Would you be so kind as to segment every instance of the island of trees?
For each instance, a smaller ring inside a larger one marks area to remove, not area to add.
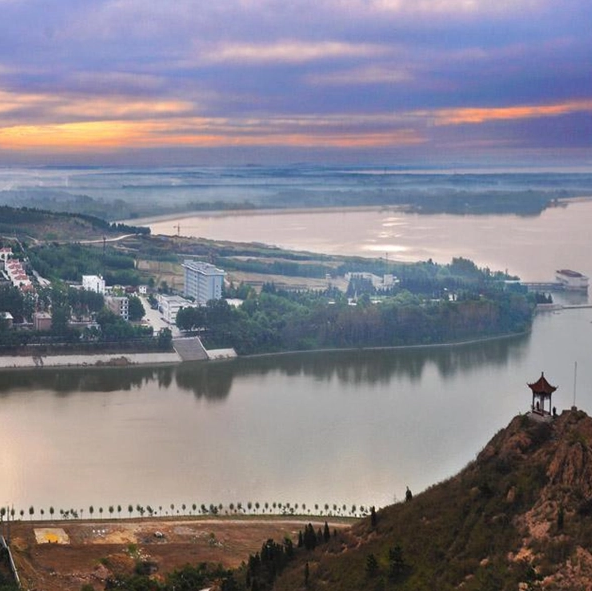
[[[346,294],[334,288],[323,290],[290,291],[279,289],[272,283],[264,284],[260,293],[243,285],[227,291],[245,299],[240,307],[232,307],[224,300],[210,301],[206,307],[180,309],[176,323],[182,330],[194,332],[200,336],[208,348],[234,347],[239,354],[250,354],[311,349],[384,347],[437,344],[523,332],[529,329],[535,305],[535,296],[508,288],[506,275],[479,268],[468,259],[456,258],[448,265],[438,265],[430,261],[404,266],[398,282],[390,288],[377,289],[366,279],[351,279]]]

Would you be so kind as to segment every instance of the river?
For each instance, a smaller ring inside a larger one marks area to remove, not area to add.
[[[581,309],[538,315],[530,335],[463,346],[381,351],[301,354],[165,367],[9,371],[0,373],[0,424],[3,430],[0,451],[0,502],[24,509],[79,509],[112,505],[145,504],[164,508],[208,504],[284,502],[312,504],[386,504],[403,497],[406,485],[415,493],[453,474],[474,458],[486,442],[516,414],[527,411],[532,398],[525,382],[537,380],[542,369],[551,383],[559,386],[552,403],[562,410],[573,405],[573,362],[579,362],[577,406],[589,409],[592,378],[588,357],[592,346],[592,309]]]
[[[132,503],[164,508],[216,503],[282,503],[384,505],[402,497],[408,485],[415,493],[459,471],[514,415],[528,411],[531,397],[525,382],[538,380],[541,370],[558,389],[552,402],[559,410],[571,407],[574,393],[574,363],[578,361],[577,406],[590,411],[592,384],[589,356],[592,349],[592,309],[579,309],[538,315],[530,335],[464,346],[382,351],[301,354],[156,368],[119,368],[15,371],[0,372],[0,505],[12,504],[19,509],[80,509]],[[484,267],[505,268],[530,280],[550,280],[556,268],[570,267],[590,275],[592,201],[583,201],[547,210],[537,217],[419,215],[384,209],[212,216],[204,215],[150,224],[154,231],[172,234],[178,222],[182,233],[229,240],[256,240],[310,251],[389,256],[409,260],[430,258],[444,263],[454,256],[468,256]]]
[[[260,242],[290,249],[332,254],[377,257],[389,256],[389,260],[414,261],[432,259],[437,262],[448,263],[454,257],[462,256],[493,270],[506,270],[528,281],[552,281],[556,269],[571,268],[592,276],[592,235],[590,224],[592,217],[592,199],[571,202],[562,202],[559,206],[546,209],[539,216],[497,215],[424,215],[386,208],[278,212],[273,210],[236,214],[202,214],[173,219],[144,221],[154,234],[180,235],[241,242]]]

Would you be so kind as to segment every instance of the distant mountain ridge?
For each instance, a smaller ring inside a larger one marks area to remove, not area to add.
[[[430,488],[411,500],[384,508],[376,514],[375,519],[367,518],[343,535],[300,558],[288,568],[276,582],[273,590],[284,591],[297,589],[446,591],[460,589],[465,591],[548,590],[592,590],[592,418],[582,411],[570,409],[549,423],[533,420],[528,414],[515,417],[506,428],[497,433],[472,462],[456,476]],[[305,585],[305,568],[309,572]]]

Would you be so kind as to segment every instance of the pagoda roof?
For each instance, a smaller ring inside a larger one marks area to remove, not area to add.
[[[540,378],[536,382],[528,384],[534,394],[538,394],[551,395],[557,388],[549,383],[544,376],[544,372],[542,372]]]

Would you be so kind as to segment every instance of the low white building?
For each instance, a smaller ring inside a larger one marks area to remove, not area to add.
[[[181,308],[194,307],[198,307],[197,304],[180,296],[173,296],[161,294],[158,297],[159,309],[165,321],[169,324],[174,325],[176,322],[177,313]]]
[[[82,285],[83,289],[105,295],[106,289],[105,282],[102,276],[98,275],[82,275]]]
[[[2,321],[6,323],[6,327],[8,328],[12,328],[14,319],[11,313],[7,311],[0,311],[0,321]]]
[[[11,256],[12,258],[12,249],[8,247],[2,247],[4,248],[0,248],[0,260],[4,263],[6,263]]]
[[[392,274],[386,274],[381,277],[370,272],[350,272],[345,274],[345,278],[347,281],[356,280],[366,280],[371,282],[374,288],[379,289],[392,287],[399,283],[399,279]]]

